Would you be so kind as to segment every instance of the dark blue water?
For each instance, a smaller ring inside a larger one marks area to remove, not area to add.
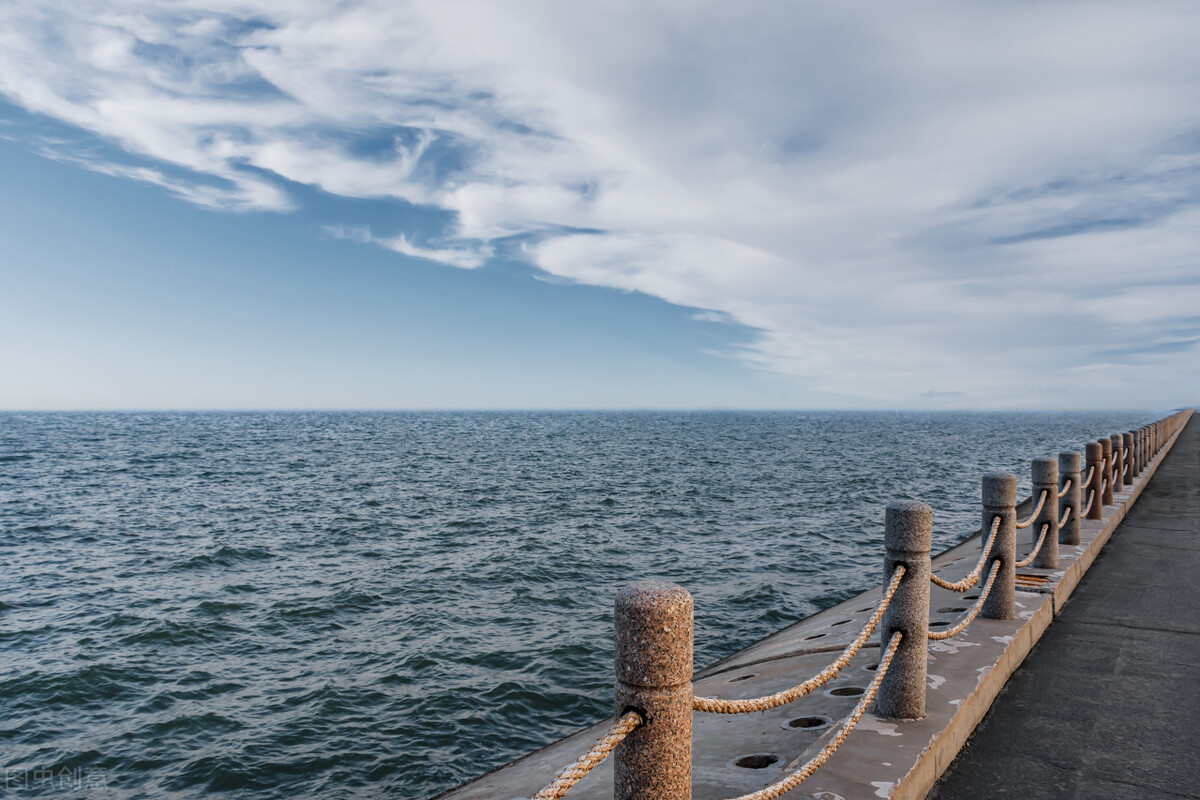
[[[0,755],[10,796],[293,798],[297,796],[418,798],[434,794],[607,715],[611,696],[611,599],[622,583],[654,575],[678,581],[696,596],[698,666],[878,582],[883,506],[889,498],[916,497],[934,505],[937,550],[977,527],[979,475],[997,467],[1016,471],[1028,493],[1028,459],[1146,423],[1160,414],[628,413],[215,413],[211,414],[0,414]]]

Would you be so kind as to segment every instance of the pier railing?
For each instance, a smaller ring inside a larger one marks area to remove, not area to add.
[[[965,631],[976,618],[1011,619],[1015,616],[1016,567],[1058,568],[1058,544],[1079,545],[1081,519],[1102,520],[1104,506],[1114,504],[1116,490],[1131,485],[1193,413],[1187,409],[1140,428],[1086,444],[1084,455],[1074,451],[1032,461],[1031,513],[1018,520],[1017,477],[1008,472],[991,472],[982,476],[982,547],[976,567],[964,578],[953,583],[932,573],[932,508],[917,501],[892,501],[885,509],[884,588],[881,599],[859,633],[824,670],[784,691],[758,698],[730,700],[693,695],[693,600],[684,587],[661,581],[641,581],[621,589],[615,600],[615,721],[603,737],[532,799],[559,799],[614,751],[614,799],[663,798],[690,800],[692,777],[692,711],[733,714],[763,711],[799,700],[834,679],[878,629],[881,655],[875,674],[859,702],[825,746],[806,763],[760,790],[732,800],[774,800],[804,782],[835,753],[874,702],[877,716],[892,719],[919,719],[925,714],[928,641],[949,639]],[[930,585],[963,594],[984,580],[979,596],[957,623],[941,631],[930,630]],[[1030,527],[1038,532],[1034,545],[1019,561],[1016,552],[1016,530]]]

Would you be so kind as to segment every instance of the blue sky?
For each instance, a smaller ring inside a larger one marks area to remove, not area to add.
[[[1175,3],[730,4],[477,2],[14,0],[0,9],[0,408],[1157,408],[1195,403],[1200,385],[1200,7]]]

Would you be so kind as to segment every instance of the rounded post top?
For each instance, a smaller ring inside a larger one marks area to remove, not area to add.
[[[1125,446],[1129,446],[1133,443],[1134,439],[1134,434],[1131,432],[1127,432],[1122,435]]]
[[[1099,440],[1099,444],[1101,445],[1104,455],[1107,456],[1111,455],[1112,451],[1112,438],[1103,438]]]
[[[984,506],[993,507],[1002,507],[1015,506],[1017,497],[1017,479],[1015,475],[1007,472],[997,471],[984,474],[982,478],[982,501]]]
[[[1059,473],[1077,472],[1081,470],[1081,461],[1082,457],[1080,453],[1076,451],[1060,451],[1058,458]]]
[[[911,500],[895,500],[888,503],[885,513],[885,547],[891,551],[900,551],[912,553],[929,553],[932,545],[932,508],[925,503]]]
[[[1114,448],[1118,448],[1122,447],[1124,442],[1123,434],[1112,434],[1110,438]]]
[[[1086,444],[1086,457],[1088,461],[1098,461],[1102,459],[1104,454],[1102,444],[1099,442],[1091,442]]]
[[[1033,484],[1057,484],[1058,476],[1058,461],[1054,458],[1034,458],[1031,463],[1031,476]]]
[[[623,587],[617,594],[614,605],[615,615],[615,667],[617,679],[632,686],[649,687],[667,687],[690,681],[693,671],[693,598],[687,590],[674,583],[658,580],[643,580]]]

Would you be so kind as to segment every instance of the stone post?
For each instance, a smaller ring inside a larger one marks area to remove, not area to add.
[[[635,708],[645,720],[616,748],[614,770],[614,800],[690,799],[692,779],[692,741],[693,601],[691,595],[679,585],[661,581],[641,581],[622,588],[615,600],[615,712],[619,716]]]
[[[1132,486],[1135,475],[1135,463],[1133,441],[1133,436],[1132,432],[1127,432],[1122,434],[1123,444],[1123,450],[1125,457],[1125,463],[1123,473],[1123,486]]]
[[[1070,480],[1070,487],[1058,503],[1059,520],[1070,509],[1069,515],[1059,531],[1059,542],[1063,544],[1076,545],[1080,543],[1080,525],[1082,504],[1081,469],[1081,454],[1075,451],[1064,451],[1059,454],[1058,460],[1060,489]]]
[[[994,517],[1000,516],[1001,520],[990,556],[981,576],[981,584],[986,580],[995,561],[1001,561],[1001,566],[995,582],[981,609],[981,617],[997,619],[1012,619],[1015,614],[1015,559],[1017,478],[1008,472],[990,472],[982,477],[982,527],[984,538],[990,533]]]
[[[1086,493],[1082,499],[1083,504],[1087,505],[1088,496],[1093,496],[1087,515],[1087,519],[1098,520],[1102,519],[1102,484],[1104,477],[1104,460],[1102,442],[1092,442],[1087,444],[1085,448],[1086,458],[1086,471],[1094,469],[1091,482],[1087,488],[1091,494]]]
[[[918,719],[925,716],[926,685],[932,532],[932,510],[928,505],[914,501],[892,501],[886,506],[884,575],[885,585],[890,581],[896,565],[903,564],[907,569],[880,623],[880,643],[885,649],[894,632],[899,631],[904,635],[890,666],[881,683],[877,697],[877,714],[882,717],[897,719]]]
[[[1105,478],[1104,491],[1100,500],[1103,505],[1110,505],[1114,504],[1113,490],[1114,458],[1113,449],[1113,443],[1111,438],[1101,438],[1100,442],[1102,446],[1104,455],[1104,463],[1103,470]]]
[[[1113,492],[1119,492],[1122,488],[1124,479],[1123,474],[1124,459],[1123,446],[1124,442],[1122,434],[1114,434],[1111,436],[1113,457],[1112,461],[1113,473]]]
[[[1132,445],[1131,449],[1133,460],[1131,474],[1133,478],[1139,477],[1141,470],[1140,435],[1140,430],[1136,429],[1132,432]]]
[[[1032,544],[1036,544],[1044,525],[1048,526],[1045,539],[1031,566],[1038,568],[1054,569],[1058,567],[1058,524],[1059,514],[1057,496],[1059,485],[1058,461],[1051,458],[1038,458],[1032,460],[1031,466],[1032,488],[1032,500],[1036,506],[1044,490],[1047,494],[1041,510],[1031,526],[1033,534]]]

